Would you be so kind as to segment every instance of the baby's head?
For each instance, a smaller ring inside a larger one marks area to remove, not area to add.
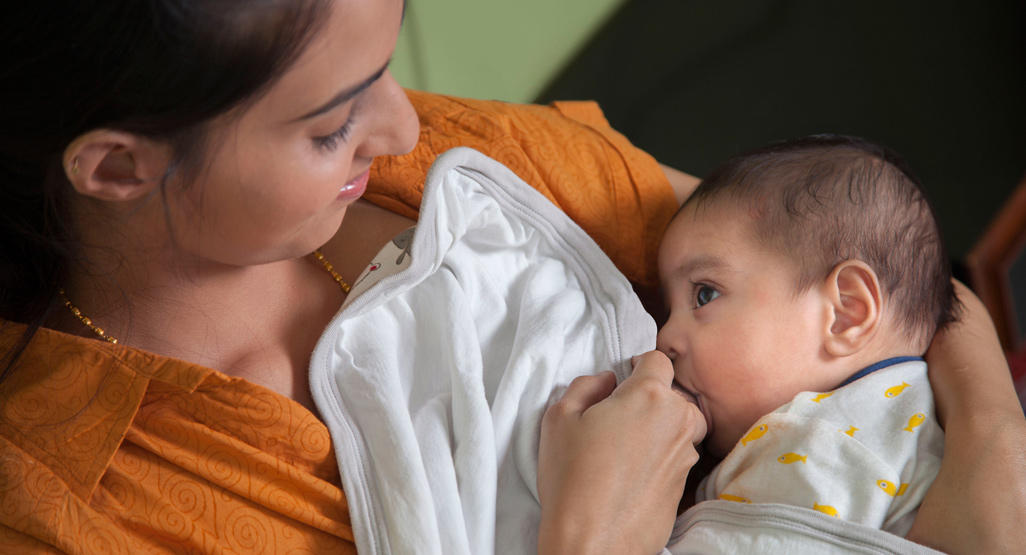
[[[668,226],[659,253],[659,272],[671,314],[658,335],[658,348],[673,360],[677,383],[696,396],[710,427],[706,445],[716,455],[724,455],[756,419],[789,401],[799,391],[830,391],[864,366],[892,356],[923,354],[935,330],[953,319],[955,305],[950,269],[934,216],[919,184],[896,155],[877,145],[852,137],[814,136],[777,144],[732,158],[705,178]]]

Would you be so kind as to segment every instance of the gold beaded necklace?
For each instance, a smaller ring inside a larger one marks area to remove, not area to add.
[[[317,261],[321,263],[324,268],[339,285],[345,294],[349,294],[351,287],[334,268],[332,264],[324,257],[320,250],[315,250],[312,254]]]
[[[65,305],[75,317],[102,339],[113,344],[117,344],[118,340],[114,337],[106,333],[104,329],[94,324],[92,320],[81,312],[70,300],[67,296],[63,288],[60,288],[59,294]],[[334,268],[332,264],[324,257],[320,250],[315,250],[311,255],[316,259],[338,284],[342,290],[344,294],[349,294],[351,287]]]

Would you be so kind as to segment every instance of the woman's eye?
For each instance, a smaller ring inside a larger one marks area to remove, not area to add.
[[[710,286],[702,284],[697,284],[695,292],[695,300],[696,308],[703,306],[720,296],[720,292]]]
[[[336,150],[340,143],[344,142],[348,139],[352,126],[353,120],[351,116],[339,129],[329,135],[316,137],[313,138],[315,145],[322,150],[331,151]]]

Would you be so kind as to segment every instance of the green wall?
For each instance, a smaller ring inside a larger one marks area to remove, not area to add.
[[[467,97],[522,102],[530,102],[574,56],[583,44],[624,0],[411,0],[408,4],[405,22],[392,63],[392,72],[402,85],[411,88]]]

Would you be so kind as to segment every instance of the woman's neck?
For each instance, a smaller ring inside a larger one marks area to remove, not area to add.
[[[137,233],[104,231],[101,219],[79,227],[87,231],[82,243],[96,245],[83,253],[89,267],[74,270],[65,288],[71,301],[98,326],[124,344],[166,356],[183,359],[255,382],[311,406],[306,380],[309,358],[319,337],[344,300],[343,292],[323,267],[309,256],[263,264],[243,267],[185,258],[181,251],[170,245],[152,247],[159,235],[153,224],[148,242],[144,230]],[[337,235],[321,250],[346,281],[352,284],[383,244],[414,222],[361,201],[351,206]],[[50,327],[89,337],[96,336],[68,311],[60,311]]]
[[[169,252],[125,253],[117,267],[106,264],[91,271],[74,272],[66,288],[69,299],[98,326],[125,345],[203,365],[257,383],[296,400],[312,409],[306,379],[309,357],[321,333],[345,298],[343,292],[319,263],[306,257],[247,267],[207,264],[175,265],[175,255]],[[94,333],[66,311],[57,328],[90,337]]]

